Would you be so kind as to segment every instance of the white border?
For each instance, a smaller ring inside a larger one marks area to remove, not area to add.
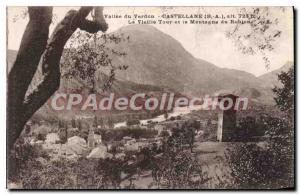
[[[118,6],[294,6],[298,11],[299,16],[300,0],[246,0],[226,0],[228,1],[220,0],[199,0],[195,1],[191,0],[134,0],[127,1],[121,0],[74,0],[70,1],[54,0],[30,0],[25,2],[21,0],[0,0],[1,10],[0,15],[1,29],[0,44],[1,48],[0,57],[1,55],[0,76],[0,122],[1,126],[0,131],[0,141],[1,145],[0,150],[0,166],[1,170],[0,179],[0,186],[1,194],[16,193],[14,192],[9,192],[6,188],[6,139],[6,123],[5,119],[6,113],[6,6],[42,5],[69,6],[91,5]],[[205,192],[200,192],[197,193],[212,194],[221,193],[217,191]],[[248,193],[259,194],[272,193],[274,192],[246,192]],[[61,194],[65,192],[46,192],[49,193]],[[75,193],[85,194],[87,192],[80,191]],[[166,192],[151,192],[157,194],[167,193]],[[297,186],[299,186],[299,178],[296,178]],[[297,121],[299,121],[299,114],[297,111]],[[297,141],[299,141],[299,131],[297,134]],[[98,193],[113,193],[111,192],[95,192]],[[296,45],[299,45],[299,39],[297,39]],[[297,91],[299,91],[299,85],[297,82]],[[299,104],[300,97],[298,95],[297,100]],[[173,191],[168,193],[183,193]],[[41,194],[42,190],[34,193]],[[299,19],[297,19],[297,26],[299,26]],[[299,157],[299,150],[297,150],[297,157]],[[244,193],[242,190],[236,193]],[[297,176],[299,176],[299,171],[297,171]],[[294,55],[298,56],[298,52]],[[289,192],[282,192],[285,194]],[[296,77],[299,77],[298,73]],[[138,191],[136,192],[140,193],[142,192]]]

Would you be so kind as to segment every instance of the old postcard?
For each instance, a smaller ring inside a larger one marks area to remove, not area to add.
[[[14,189],[158,189],[291,189],[295,189],[294,154],[294,106],[294,7],[92,7],[20,7],[8,6],[7,14],[7,189]]]

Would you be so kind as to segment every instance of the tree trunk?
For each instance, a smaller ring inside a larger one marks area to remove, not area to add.
[[[7,142],[10,149],[18,137],[27,121],[24,116],[24,112],[25,114],[23,103],[26,92],[34,74],[38,66],[42,53],[43,53],[47,43],[49,32],[49,26],[51,22],[52,18],[52,7],[28,7],[29,17],[29,21],[24,32],[18,53],[17,57],[13,66],[8,76],[7,95]]]
[[[99,30],[106,31],[107,25],[104,21],[99,19],[94,21],[90,21],[86,19],[87,15],[92,11],[93,7],[81,7],[78,11],[72,10],[69,11],[61,22],[55,28],[49,40],[48,41],[49,28],[52,18],[52,7],[29,7],[29,22],[24,33],[19,51],[16,60],[8,77],[7,114],[7,134],[8,150],[10,150],[21,133],[25,124],[32,116],[51,96],[59,87],[60,81],[60,60],[65,44],[77,28],[92,33],[98,32]],[[35,88],[25,97],[26,93],[37,68],[41,58],[42,72],[42,78]],[[102,8],[98,10],[102,12]]]

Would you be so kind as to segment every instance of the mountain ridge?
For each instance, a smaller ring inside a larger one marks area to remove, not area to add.
[[[129,68],[125,71],[120,71],[116,73],[117,83],[113,85],[120,87],[115,87],[115,91],[122,89],[127,90],[126,86],[136,87],[135,84],[142,86],[146,89],[150,86],[158,87],[158,90],[169,89],[180,92],[189,93],[195,95],[212,94],[217,91],[226,90],[239,91],[241,95],[252,94],[260,94],[261,98],[270,101],[272,99],[271,84],[277,85],[276,78],[267,74],[258,77],[248,72],[240,70],[225,68],[221,68],[213,64],[202,59],[196,58],[185,49],[182,44],[171,36],[160,31],[155,27],[148,25],[128,25],[117,30],[111,33],[130,37],[129,42],[109,45],[109,47],[128,54],[122,57],[116,56],[110,56],[115,64],[127,64]],[[12,65],[17,52],[9,50],[7,53],[8,71]],[[268,82],[264,82],[267,77]],[[269,83],[264,85],[261,83]],[[136,91],[128,89],[132,92]],[[247,94],[243,94],[246,90]],[[260,98],[256,96],[253,98]]]

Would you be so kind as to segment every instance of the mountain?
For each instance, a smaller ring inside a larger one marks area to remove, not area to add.
[[[128,53],[125,57],[113,56],[113,63],[120,64],[126,64],[129,68],[125,71],[117,72],[117,78],[123,80],[127,80],[138,83],[149,84],[159,86],[166,86],[181,91],[193,92],[195,94],[210,94],[223,89],[233,90],[237,90],[245,88],[255,88],[260,85],[260,81],[252,74],[242,71],[223,68],[220,68],[204,60],[195,58],[188,52],[187,52],[179,42],[170,36],[149,25],[130,25],[122,28],[113,33],[121,35],[126,37],[130,37],[129,42],[123,42],[111,46],[116,50]]]
[[[130,81],[119,80],[115,80],[112,86],[109,91],[114,93],[117,95],[125,95],[137,93],[157,92],[160,93],[164,91],[165,91],[165,89],[161,87],[152,85],[135,83]],[[61,79],[61,86],[60,91],[64,91],[64,87],[66,90],[71,89],[78,89],[82,90],[82,89],[86,88],[84,83],[77,79],[71,78],[73,79],[63,79],[65,78]],[[108,78],[108,76],[102,73],[99,73],[98,78],[100,74],[102,78],[97,80],[98,85],[97,83],[95,90],[99,92],[103,89],[103,83],[105,83]]]
[[[276,76],[276,71],[257,77],[247,72],[243,71],[225,68],[220,68],[204,60],[193,57],[177,40],[153,27],[149,25],[129,25],[116,30],[113,34],[129,37],[128,41],[108,45],[110,48],[120,52],[124,52],[128,55],[120,56],[111,55],[113,64],[128,65],[128,69],[116,72],[116,80],[112,87],[112,91],[120,93],[130,93],[150,91],[157,91],[161,92],[165,90],[191,94],[196,95],[213,94],[218,91],[225,90],[236,91],[239,95],[251,98],[268,103],[272,102],[273,96],[271,89],[272,86],[278,84]],[[16,51],[7,51],[8,65],[10,67],[16,55]],[[74,80],[67,83],[77,86],[81,85],[78,80]],[[105,79],[106,75],[99,72],[101,78]],[[67,85],[64,81],[61,85]],[[281,69],[286,69],[285,66]]]
[[[131,94],[140,93],[153,94],[159,97],[169,88],[164,88],[157,86],[146,84],[135,83],[127,80],[120,80],[116,79],[111,87],[110,92],[114,92],[116,96],[121,96],[123,97]],[[42,119],[48,121],[57,121],[58,118],[64,118],[69,119],[74,117],[74,113],[81,115],[91,115],[91,113],[93,117],[95,113],[89,110],[87,110],[83,113],[77,110],[66,111],[56,112],[52,110],[48,104],[44,104],[35,114],[32,119],[38,121]],[[60,87],[58,91],[68,93],[70,89],[77,89],[76,93],[86,94],[87,90],[84,86],[84,83],[79,80],[74,78],[70,79],[66,79],[62,78]],[[12,50],[7,50],[7,72],[9,72],[17,56],[18,51]],[[99,93],[104,80],[107,80],[108,76],[100,72],[99,71],[98,80],[99,78],[96,88]],[[33,89],[35,84],[40,80],[41,76],[40,66],[33,78],[31,85],[29,87],[29,91]],[[107,112],[103,114],[108,114]]]
[[[133,83],[135,82],[120,80],[116,80],[113,85],[111,89],[111,92],[113,92],[117,94],[129,94],[147,92],[151,91],[158,92],[163,92],[164,90],[162,87],[145,84]],[[63,88],[80,88],[84,86],[84,84],[78,80],[76,79],[71,79],[65,80],[67,79],[62,79],[61,82],[61,88],[59,89],[63,90]],[[13,50],[8,50],[7,53],[7,72],[9,72],[15,60],[17,55],[17,51]],[[98,77],[102,79],[98,81],[98,90],[100,90],[102,82],[103,81],[107,79],[107,75],[104,74],[100,72],[98,76]],[[33,83],[37,83],[39,79],[39,73],[37,73],[33,79]]]
[[[278,80],[278,74],[282,73],[280,72],[285,72],[289,70],[294,64],[293,62],[289,61],[288,61],[281,67],[280,68],[270,72],[262,75],[258,77],[262,82],[263,86],[269,88],[273,88],[275,86],[280,85],[280,82]]]

